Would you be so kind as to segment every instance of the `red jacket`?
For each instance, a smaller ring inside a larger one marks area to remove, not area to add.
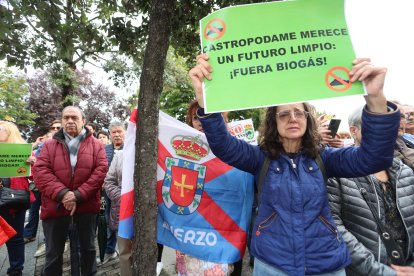
[[[35,201],[35,197],[33,193],[29,190],[29,182],[27,177],[11,177],[10,180],[10,187],[11,189],[20,190],[25,190],[30,192],[30,203],[32,203]]]
[[[102,185],[108,169],[106,156],[103,144],[102,144],[87,131],[86,138],[80,143],[80,147],[78,152],[77,161],[73,175],[70,162],[68,149],[64,140],[63,129],[54,135],[53,139],[46,141],[41,151],[33,168],[34,181],[42,195],[41,212],[41,220],[56,217],[66,216],[71,213],[65,209],[61,201],[66,192],[70,191],[74,191],[77,201],[76,213],[98,213],[100,208],[100,194]]]
[[[35,201],[35,197],[32,191],[29,190],[29,184],[28,177],[11,177],[10,180],[10,187],[11,189],[20,190],[24,190],[29,191],[30,195],[30,203],[32,203]],[[9,212],[12,214],[16,213],[19,210],[13,209],[9,209]]]

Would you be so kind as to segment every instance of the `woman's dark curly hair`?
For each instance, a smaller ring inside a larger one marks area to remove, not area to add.
[[[277,106],[269,107],[266,112],[265,119],[262,123],[260,130],[259,146],[267,153],[271,159],[277,159],[280,154],[284,152],[283,146],[279,138],[279,134],[277,128],[277,119],[276,121]],[[305,111],[309,112],[309,116],[307,118],[307,125],[306,130],[302,139],[302,152],[306,155],[311,158],[316,158],[320,151],[320,144],[321,138],[318,132],[318,125],[315,114],[316,114],[314,107],[308,103],[303,103]]]

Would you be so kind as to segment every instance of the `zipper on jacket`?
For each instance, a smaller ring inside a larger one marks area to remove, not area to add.
[[[338,230],[332,225],[330,223],[326,218],[321,215],[318,216],[320,217],[318,217],[322,223],[326,226],[326,228],[330,231],[335,235],[337,240],[340,241],[340,238]]]
[[[293,159],[291,158],[290,158],[292,165],[292,166],[295,170],[297,166],[296,165]]]
[[[379,197],[376,190],[375,185],[372,178],[373,178],[372,174],[369,178],[369,183],[371,187],[372,190],[373,188],[376,197],[377,203],[378,214],[378,218],[382,217],[381,216],[379,200]],[[382,241],[380,236],[378,233],[378,257],[377,261],[380,262],[381,258],[381,247]],[[367,193],[366,189],[360,189],[361,194],[365,194]],[[374,220],[375,222],[375,219]]]
[[[405,256],[409,256],[410,254],[408,250],[409,250],[410,240],[410,236],[408,232],[408,228],[405,221],[404,221],[402,213],[399,207],[398,201],[397,186],[402,171],[402,167],[400,165],[396,178],[395,188],[396,206],[399,213],[404,226],[407,234],[407,251]]]
[[[271,215],[261,222],[258,226],[258,228],[256,232],[256,236],[259,236],[261,234],[261,230],[266,228],[269,227],[276,218],[277,215],[276,212],[273,212]]]

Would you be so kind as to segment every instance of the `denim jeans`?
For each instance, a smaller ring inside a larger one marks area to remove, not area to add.
[[[268,276],[266,275],[273,276],[288,276],[288,274],[279,269],[265,263],[255,258],[254,263],[254,265],[253,276]],[[346,276],[346,273],[344,268],[339,270],[327,273],[319,274],[316,275],[320,276]]]
[[[14,271],[22,271],[23,269],[25,258],[25,248],[23,234],[24,225],[25,217],[26,210],[21,210],[12,215],[7,208],[5,211],[0,209],[0,214],[6,221],[17,233],[16,235],[9,239],[6,243],[8,254],[10,266],[7,271],[8,274]]]
[[[39,220],[39,212],[41,204],[41,193],[39,192],[34,192],[35,198],[36,198],[34,202],[31,205],[29,212],[28,222],[24,228],[24,238],[29,238],[36,237],[38,228]]]

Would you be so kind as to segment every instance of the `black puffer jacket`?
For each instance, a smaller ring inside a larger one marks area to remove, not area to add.
[[[384,220],[384,205],[381,197],[376,192],[372,176],[356,178],[331,178],[328,182],[328,187],[329,199],[334,218],[351,254],[352,259],[352,263],[347,269],[347,275],[395,275],[395,271],[390,267],[386,265],[387,261],[387,256],[386,249],[377,231],[377,225],[369,207],[365,201],[356,184],[356,180],[366,189],[369,199],[376,208],[379,206],[380,218]],[[392,167],[388,170],[390,181],[396,188],[397,206],[405,225],[408,236],[408,244],[406,256],[411,257],[414,251],[414,174],[412,170],[398,159],[394,158]]]

